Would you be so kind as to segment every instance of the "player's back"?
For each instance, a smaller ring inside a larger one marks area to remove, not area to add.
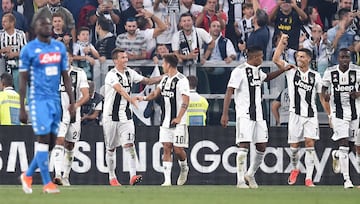
[[[50,43],[45,43],[35,39],[27,44],[21,51],[20,56],[21,61],[19,71],[22,72],[27,71],[29,76],[29,82],[30,86],[29,93],[29,99],[37,98],[50,99],[60,100],[59,93],[59,89],[61,73],[62,71],[67,69],[67,63],[66,50],[64,45],[60,42],[51,39]]]

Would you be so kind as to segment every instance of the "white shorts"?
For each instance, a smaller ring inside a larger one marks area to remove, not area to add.
[[[318,118],[316,117],[305,117],[298,115],[293,112],[290,112],[289,116],[288,129],[288,143],[297,143],[301,142],[305,140],[305,138],[311,138],[309,139],[319,140],[319,127]]]
[[[267,125],[265,120],[258,121],[254,121],[246,118],[237,118],[236,123],[236,144],[242,143],[243,142],[264,143],[268,142],[268,130]]]
[[[168,142],[173,143],[173,146],[178,147],[182,147],[187,148],[189,143],[189,138],[188,129],[187,125],[183,124],[178,125],[177,124],[175,128],[172,128],[160,127],[159,138],[159,142],[163,143],[164,142]]]
[[[103,120],[104,142],[105,140],[106,149],[109,150],[114,149],[120,146],[127,144],[133,144],[135,139],[135,129],[134,124],[132,120],[129,120],[125,122],[121,122],[109,120]]]
[[[359,141],[355,142],[355,136],[358,141],[358,137],[356,136],[358,133],[359,120],[358,119],[350,121],[343,120],[332,116],[331,121],[333,128],[333,135],[331,139],[335,141],[337,141],[344,138],[348,138],[349,141],[353,142],[360,143]]]
[[[66,141],[75,143],[75,142],[79,141],[81,132],[81,121],[76,121],[76,122],[68,124],[61,122],[60,123],[59,127],[58,136],[56,137],[65,137],[65,139]]]

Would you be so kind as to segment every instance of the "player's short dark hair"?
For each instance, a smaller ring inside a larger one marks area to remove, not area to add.
[[[305,48],[301,48],[296,51],[298,52],[305,52],[307,56],[308,55],[311,59],[312,58],[312,54],[313,55],[311,51],[309,49]]]
[[[196,88],[198,84],[198,80],[196,76],[190,75],[186,78],[189,80],[189,85],[191,89],[195,89]]]
[[[339,50],[339,54],[341,52],[346,52],[351,53],[350,49],[346,47],[342,48]]]
[[[111,20],[108,19],[101,15],[100,15],[97,20],[98,25],[99,25],[102,30],[110,32],[112,28],[113,25],[112,24]]]
[[[13,79],[12,75],[6,72],[3,72],[5,73],[1,74],[0,78],[1,82],[5,85],[4,86],[8,87],[9,86],[13,86]]]
[[[176,55],[174,54],[166,54],[163,56],[163,60],[164,60],[168,63],[169,63],[171,67],[176,68],[177,68],[178,63],[178,59]]]
[[[111,53],[112,58],[113,60],[117,59],[118,53],[125,53],[125,50],[120,48],[115,48]]]
[[[247,52],[247,55],[252,55],[256,53],[261,51],[262,53],[263,49],[261,47],[257,46],[250,46],[246,48]]]
[[[90,29],[87,27],[84,26],[80,27],[77,31],[77,35],[81,35],[79,34],[83,31],[86,31],[90,33]]]

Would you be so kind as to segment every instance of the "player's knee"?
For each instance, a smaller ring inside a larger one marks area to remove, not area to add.
[[[64,145],[67,150],[73,150],[74,148],[75,143],[71,142],[65,141],[65,145]]]

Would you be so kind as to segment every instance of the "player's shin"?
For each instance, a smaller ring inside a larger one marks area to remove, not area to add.
[[[312,182],[312,177],[315,164],[314,165],[315,152],[315,148],[313,147],[307,147],[305,150],[305,158],[306,174],[306,179],[310,179]]]
[[[253,159],[249,168],[247,174],[248,175],[252,177],[254,176],[257,170],[261,164],[263,160],[264,156],[264,152],[261,152],[257,150],[254,152],[256,153],[254,158]]]
[[[105,157],[107,166],[108,166],[109,174],[109,180],[114,179],[112,178],[116,178],[115,169],[116,155],[116,151],[115,149],[112,153],[112,151],[107,150],[106,153]]]
[[[63,161],[64,163],[63,162],[64,166],[64,170],[63,168],[64,171],[63,178],[69,178],[69,173],[70,175],[71,168],[74,158],[74,150],[71,150],[65,149],[65,156]]]
[[[45,185],[51,182],[49,170],[48,164],[49,156],[49,151],[48,153],[49,145],[47,144],[40,143],[37,145],[37,149],[36,158],[38,167],[39,167],[43,183]]]
[[[130,180],[135,174],[136,176],[136,162],[137,158],[136,151],[134,146],[132,146],[124,148],[125,152],[125,158],[127,161],[129,166],[129,170]]]
[[[291,155],[290,154],[290,159],[293,169],[298,169],[298,165],[299,157],[298,153],[300,148],[290,147]]]
[[[340,145],[338,155],[339,153],[339,158],[341,173],[343,174],[344,180],[348,180],[350,179],[349,174],[349,156],[348,158],[349,147],[341,146]]]
[[[239,148],[237,154],[236,158],[237,176],[237,180],[238,184],[240,183],[244,183],[244,176],[246,169],[246,165],[247,159],[248,149],[244,148]]]
[[[55,145],[51,153],[51,158],[52,158],[54,162],[55,174],[55,178],[61,178],[61,174],[63,169],[62,170],[63,165],[64,153],[64,146],[62,145]]]

